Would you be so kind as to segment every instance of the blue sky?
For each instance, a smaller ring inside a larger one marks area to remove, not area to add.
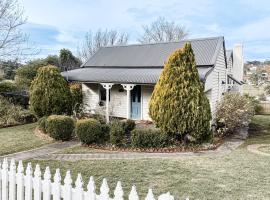
[[[83,40],[85,33],[91,29],[94,31],[100,28],[116,29],[123,31],[128,32],[130,36],[130,43],[137,43],[137,38],[142,32],[142,26],[150,23],[155,20],[160,16],[165,17],[166,19],[186,26],[190,33],[189,38],[216,36],[224,36],[226,41],[226,48],[232,48],[235,43],[243,43],[244,49],[245,60],[251,60],[255,59],[260,60],[270,59],[270,0],[224,0],[222,1],[214,0],[132,0],[31,0],[20,0],[23,6],[29,22],[23,27],[23,31],[29,35],[31,41],[35,43],[35,46],[41,50],[39,57],[45,57],[49,54],[57,54],[61,48],[70,48],[76,55],[78,43]]]

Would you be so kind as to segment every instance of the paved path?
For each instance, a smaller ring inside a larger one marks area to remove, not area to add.
[[[39,148],[29,150],[15,153],[2,156],[0,156],[0,160],[4,159],[2,158],[6,158],[10,159],[12,158],[16,160],[17,161],[21,160],[25,160],[42,156],[48,155],[56,152],[60,150],[65,148],[74,146],[80,143],[76,142],[77,141],[70,141],[68,142],[61,142],[45,145]]]
[[[249,145],[247,146],[247,150],[253,153],[265,156],[270,156],[270,153],[267,153],[262,151],[261,152],[259,148],[264,147],[269,147],[270,145],[268,144],[252,144],[254,145]]]

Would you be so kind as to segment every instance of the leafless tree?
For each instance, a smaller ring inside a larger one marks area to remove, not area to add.
[[[179,41],[184,39],[188,36],[188,32],[184,26],[179,25],[174,22],[167,21],[164,17],[160,17],[155,21],[153,22],[149,25],[144,25],[143,28],[144,33],[142,34],[138,40],[141,43],[147,43],[164,42]]]
[[[86,33],[85,37],[82,43],[78,45],[78,56],[83,62],[90,58],[100,47],[127,44],[129,37],[127,33],[122,33],[116,30],[102,30],[100,29],[94,33],[90,30],[90,31]]]
[[[23,9],[17,0],[0,0],[0,60],[16,59],[23,55],[29,54],[33,54],[35,52],[29,46],[28,40],[28,36],[24,34],[21,30],[21,26],[26,23],[26,19],[23,14],[24,14]]]

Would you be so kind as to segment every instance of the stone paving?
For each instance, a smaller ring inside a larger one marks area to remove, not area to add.
[[[0,156],[0,160],[2,160],[4,158],[11,159],[12,157],[15,161],[31,159],[32,158],[36,158],[41,156],[45,156],[56,152],[65,148],[71,147],[79,144],[79,142],[75,141],[71,141],[67,142],[59,142],[42,146],[42,147],[25,151],[15,153],[2,156]]]

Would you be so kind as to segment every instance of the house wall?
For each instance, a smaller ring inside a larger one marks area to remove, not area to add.
[[[210,102],[213,120],[215,117],[216,112],[216,108],[218,101],[220,101],[224,92],[226,92],[226,88],[227,76],[225,58],[224,51],[224,47],[222,47],[219,52],[218,57],[216,61],[215,66],[212,72],[211,71],[212,83],[211,95],[209,94],[208,93],[208,98],[210,98]],[[224,81],[224,84],[222,84],[222,81]]]

